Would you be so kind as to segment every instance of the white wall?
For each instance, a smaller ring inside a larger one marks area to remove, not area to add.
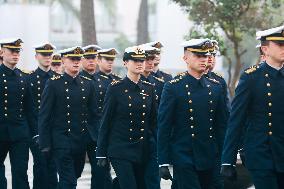
[[[49,7],[42,5],[30,5],[8,4],[4,4],[0,6],[0,23],[1,27],[0,32],[0,39],[14,37],[21,38],[24,42],[23,46],[22,57],[18,67],[26,69],[31,70],[37,67],[37,65],[34,59],[34,50],[32,46],[40,43],[49,39]]]

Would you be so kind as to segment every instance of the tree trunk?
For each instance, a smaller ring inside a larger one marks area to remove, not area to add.
[[[141,0],[137,25],[137,44],[141,44],[145,43],[149,41],[148,21],[148,0]]]
[[[82,41],[82,45],[85,46],[91,44],[97,44],[96,28],[95,23],[94,3],[94,0],[81,0],[80,9],[80,21],[81,25]]]
[[[231,97],[234,96],[235,92],[236,84],[239,78],[241,69],[242,67],[241,58],[241,54],[239,52],[239,43],[236,41],[232,42],[234,43],[234,54],[236,62],[233,76],[232,81],[229,88]]]

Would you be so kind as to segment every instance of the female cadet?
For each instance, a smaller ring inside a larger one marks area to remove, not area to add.
[[[153,140],[153,131],[156,126],[156,102],[154,88],[151,84],[141,80],[140,77],[144,70],[145,51],[140,47],[135,46],[126,49],[123,58],[124,64],[127,69],[127,75],[123,80],[115,81],[109,86],[106,94],[103,115],[98,140],[97,155],[99,167],[107,164],[107,159],[109,159],[113,167],[118,178],[119,184],[121,189],[145,189],[145,182],[144,177],[146,165],[151,157],[151,153],[149,151],[150,140]]]

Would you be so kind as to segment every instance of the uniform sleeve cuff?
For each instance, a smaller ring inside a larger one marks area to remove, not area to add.
[[[107,157],[95,157],[98,159],[105,159]]]
[[[221,164],[226,166],[227,165],[236,167],[236,165],[233,165],[228,163],[223,163],[225,164]]]
[[[170,165],[168,164],[161,164],[163,165],[159,165],[159,167],[168,167]]]

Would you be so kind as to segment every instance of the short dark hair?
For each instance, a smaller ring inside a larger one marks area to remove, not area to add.
[[[269,41],[264,40],[266,41],[261,41],[261,46],[268,46],[269,45]]]

